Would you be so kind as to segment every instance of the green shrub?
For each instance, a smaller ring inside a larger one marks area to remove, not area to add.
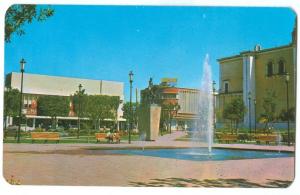
[[[36,128],[32,131],[35,132],[44,132],[46,130],[42,128]]]

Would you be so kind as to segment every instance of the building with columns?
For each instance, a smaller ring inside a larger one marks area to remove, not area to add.
[[[115,81],[96,80],[76,78],[53,76],[34,74],[24,73],[23,86],[23,109],[22,111],[25,115],[26,121],[30,124],[28,128],[35,128],[38,124],[35,123],[43,120],[52,118],[49,116],[39,116],[37,112],[37,99],[41,96],[45,95],[60,96],[65,96],[65,97],[73,95],[78,90],[78,86],[81,84],[86,94],[91,95],[98,95],[119,96],[120,100],[120,104],[117,113],[118,129],[119,127],[119,122],[126,121],[123,117],[123,113],[122,109],[124,98],[124,83]],[[12,72],[6,75],[6,79],[5,84],[6,88],[16,89],[20,90],[21,86],[21,73]],[[76,124],[78,118],[74,112],[72,102],[70,102],[70,109],[69,116],[65,117],[61,116],[56,117],[60,121],[67,120],[72,123]],[[6,120],[8,125],[13,125],[13,120],[11,117]],[[106,121],[112,121],[112,119],[107,118]]]
[[[287,102],[289,102],[289,109],[296,109],[296,92],[297,52],[297,29],[296,22],[292,34],[292,41],[290,44],[267,49],[262,49],[261,45],[256,45],[252,51],[244,51],[237,55],[217,59],[220,67],[219,82],[220,89],[217,98],[217,113],[218,111],[217,123],[220,127],[226,125],[229,121],[225,120],[222,115],[225,106],[234,98],[241,97],[247,109],[247,111],[244,116],[243,125],[245,127],[254,129],[254,126],[262,127],[262,124],[259,123],[259,119],[264,112],[263,101],[267,94],[271,92],[275,94],[274,103],[275,101],[275,116],[278,116],[287,109]],[[278,128],[286,128],[287,122],[277,119],[274,124]],[[287,75],[289,75],[289,79],[286,83]],[[294,122],[291,127],[294,128]]]

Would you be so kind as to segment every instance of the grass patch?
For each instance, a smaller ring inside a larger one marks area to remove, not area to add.
[[[51,141],[45,142],[48,144],[74,144],[78,143],[79,144],[86,143],[93,144],[97,143],[95,136],[80,136],[79,139],[75,136],[69,136],[67,137],[61,137],[58,143],[55,141]],[[32,144],[31,136],[25,136],[20,138],[20,143],[28,143]],[[2,141],[4,142],[2,143],[17,143],[17,140],[13,137],[8,137]],[[139,135],[131,135],[131,139],[132,141],[136,141],[140,140],[140,139]],[[121,143],[122,141],[124,142],[128,140],[128,136],[127,135],[121,137]],[[39,144],[45,143],[43,140],[35,140],[33,143],[41,143]],[[106,142],[98,142],[99,144],[104,143],[108,143]]]

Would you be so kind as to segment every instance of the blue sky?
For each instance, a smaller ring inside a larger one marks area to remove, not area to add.
[[[201,82],[202,68],[205,55],[209,54],[214,79],[218,84],[219,68],[216,59],[237,54],[242,51],[253,49],[255,44],[260,44],[264,49],[291,43],[291,35],[296,15],[291,9],[285,8],[194,7],[158,7],[128,6],[52,6],[55,10],[55,15],[42,23],[36,22],[25,26],[25,36],[12,36],[12,43],[5,43],[5,74],[14,71],[19,71],[19,62],[22,57],[26,59],[26,72],[39,74],[120,81],[125,83],[125,99],[129,100],[128,72],[133,69],[134,75],[134,88],[144,89],[147,85],[149,78],[153,77],[155,83],[159,83],[161,77],[178,77],[178,87],[198,88]]]

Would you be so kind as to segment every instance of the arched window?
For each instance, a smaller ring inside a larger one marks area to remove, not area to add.
[[[273,63],[271,62],[270,61],[267,65],[267,76],[269,77],[273,75]]]
[[[229,89],[229,83],[230,82],[226,81],[224,83],[224,92],[227,93],[228,93]]]
[[[285,74],[285,65],[283,60],[279,60],[278,65],[278,74],[282,75]]]

